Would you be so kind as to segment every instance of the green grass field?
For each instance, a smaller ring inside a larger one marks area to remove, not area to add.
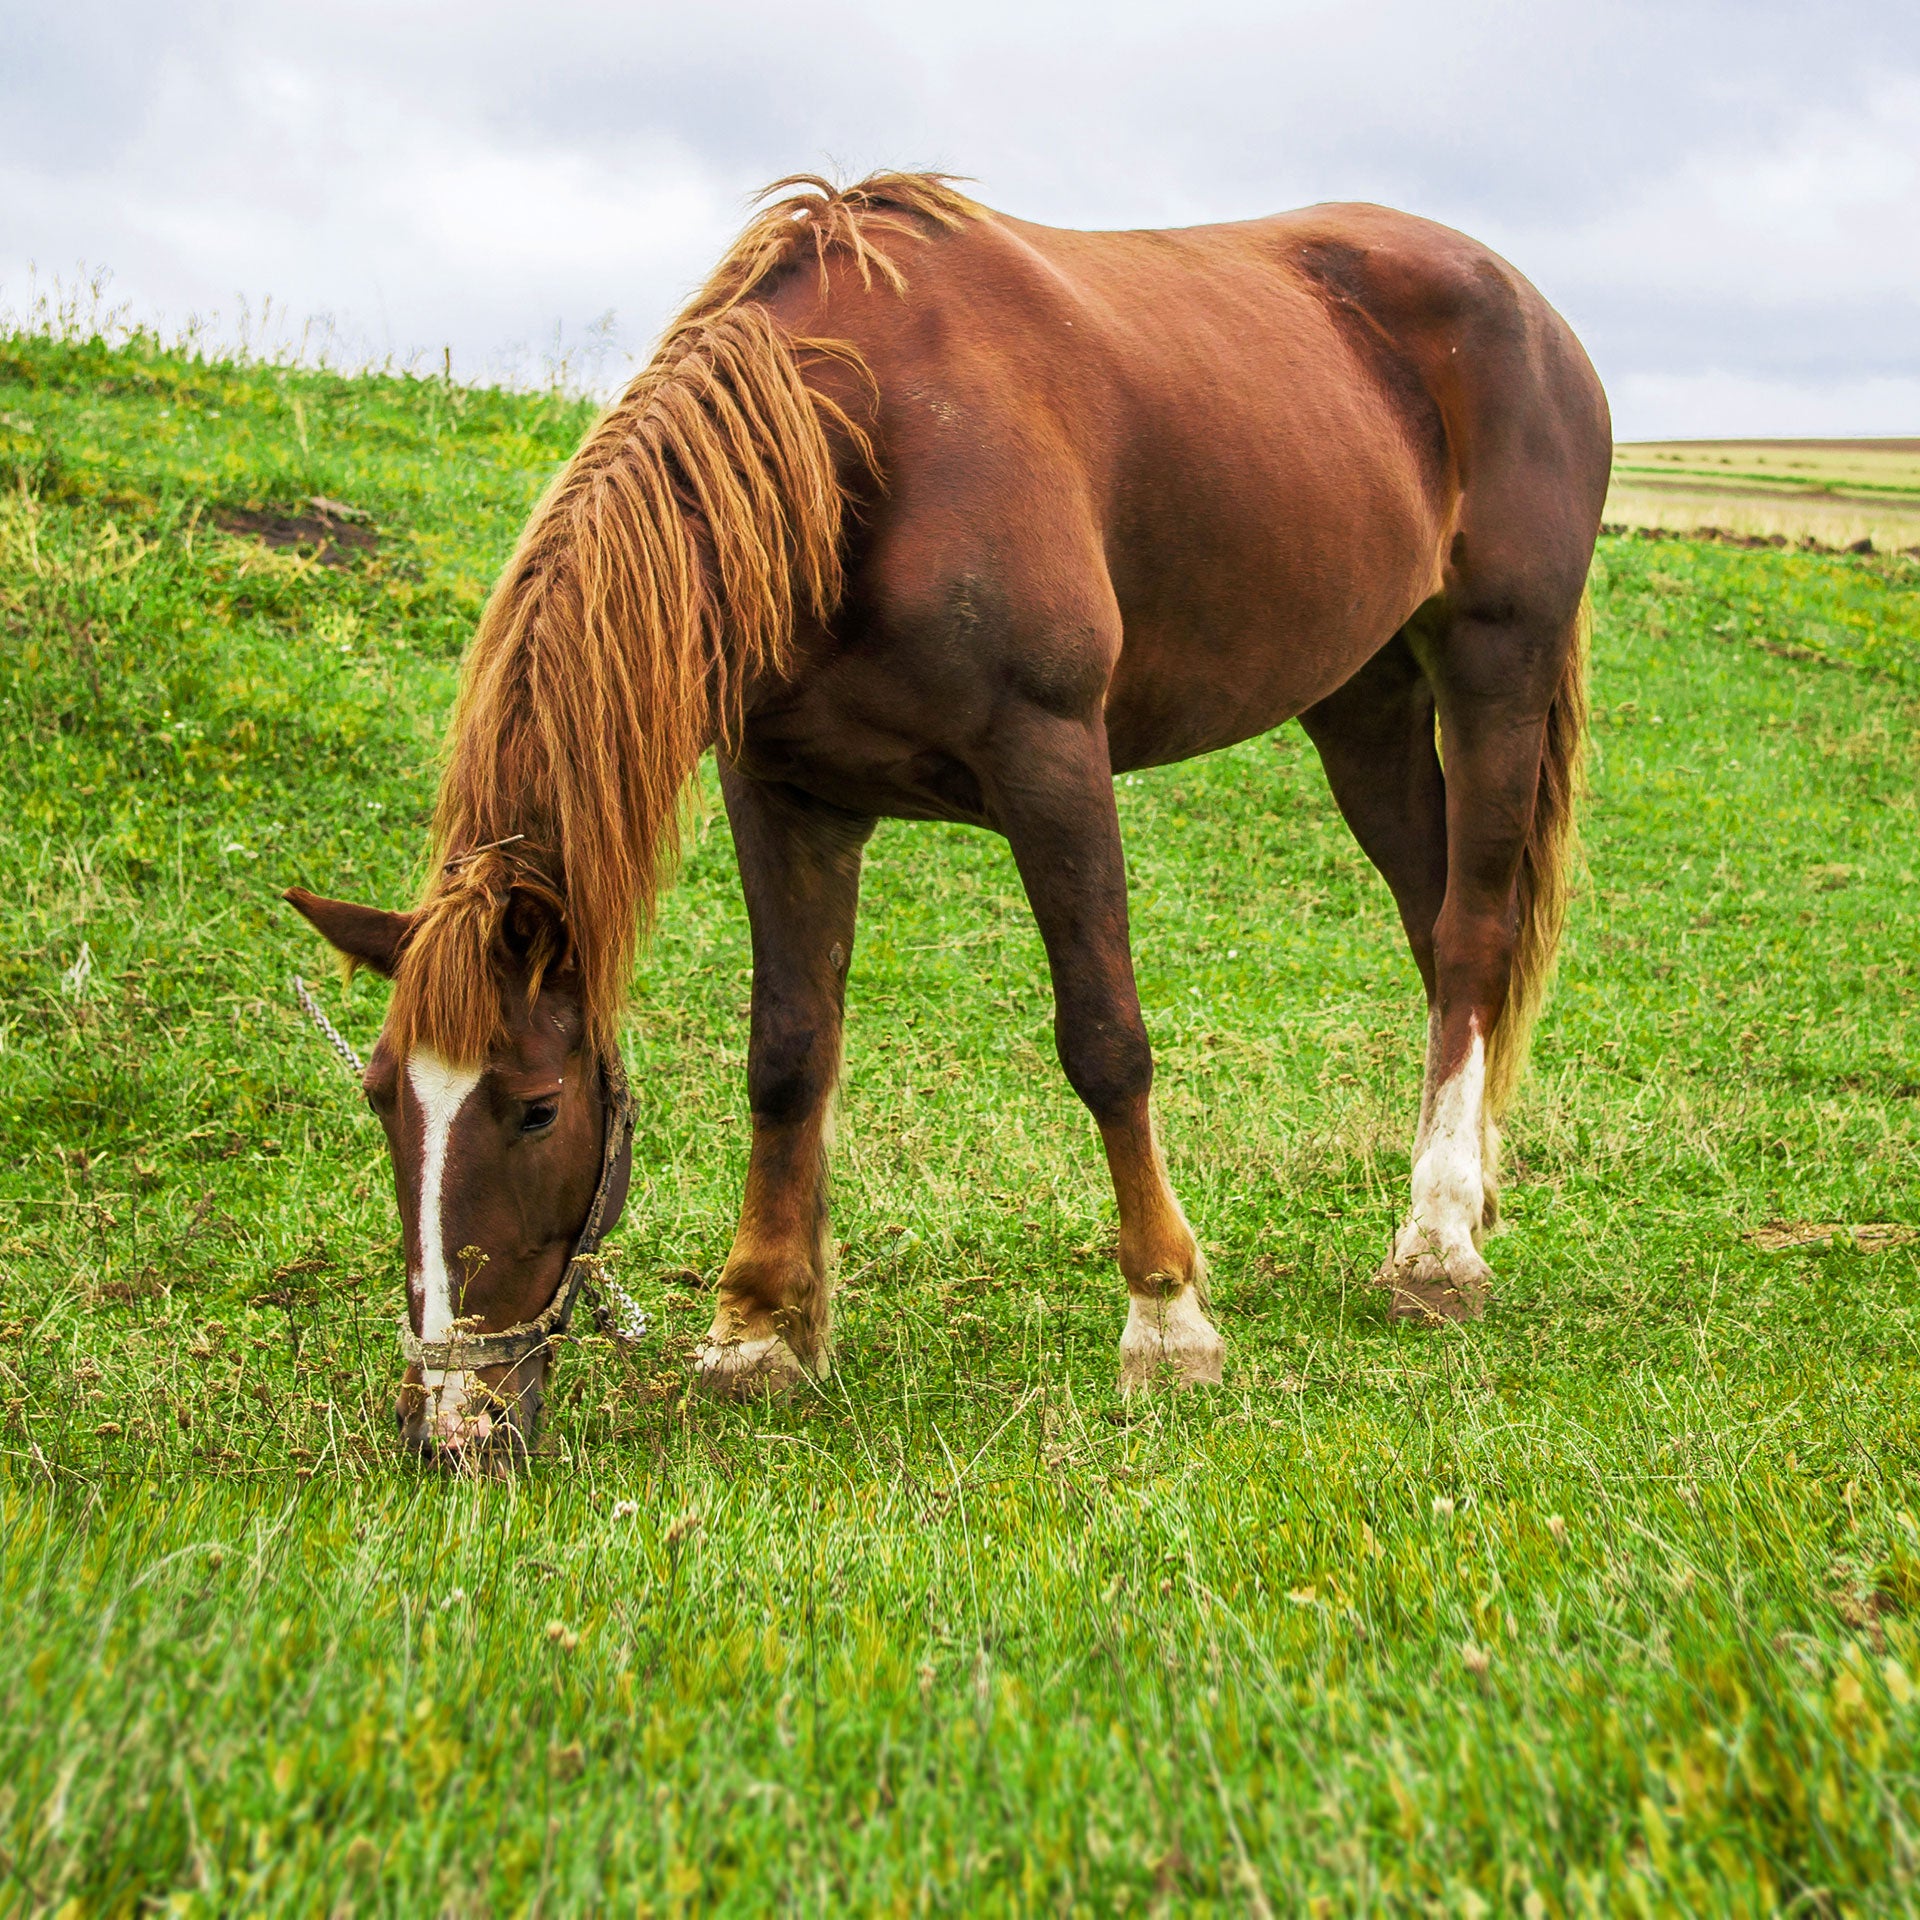
[[[440,1482],[404,1468],[389,1433],[402,1279],[380,1132],[288,996],[297,969],[365,1047],[381,1016],[376,982],[343,994],[278,891],[290,881],[398,905],[412,888],[458,652],[523,513],[586,419],[573,401],[185,361],[154,347],[0,338],[0,689],[6,720],[0,1021],[0,1913],[1859,1913],[1912,1910],[1920,1843],[1920,1250],[1911,1233],[1758,1234],[1763,1227],[1920,1227],[1920,562],[1609,539],[1598,557],[1591,866],[1513,1130],[1496,1305],[1469,1329],[1394,1328],[1368,1284],[1403,1200],[1424,1020],[1388,898],[1339,823],[1298,729],[1122,785],[1141,975],[1174,1174],[1212,1259],[1230,1362],[1221,1392],[1121,1404],[1113,1212],[1092,1130],[1053,1065],[1044,962],[1004,847],[970,831],[891,825],[874,842],[852,1005],[838,1167],[839,1371],[820,1391],[761,1408],[689,1400],[686,1368],[728,1240],[744,1161],[745,927],[724,829],[712,814],[664,911],[628,1037],[642,1120],[617,1267],[656,1325],[636,1353],[584,1338],[566,1356],[546,1455],[515,1485]],[[349,505],[324,558],[254,534],[313,495]]]

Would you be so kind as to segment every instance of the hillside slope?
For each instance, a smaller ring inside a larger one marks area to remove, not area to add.
[[[422,1481],[390,1437],[402,1272],[379,1129],[289,996],[296,969],[364,1048],[380,1019],[378,982],[343,992],[278,891],[292,881],[392,904],[411,891],[458,652],[526,509],[587,418],[574,402],[0,338],[0,970],[0,1912],[1310,1911],[1871,1911],[1896,1903],[1920,1842],[1920,1156],[1920,565],[1615,538],[1598,559],[1591,867],[1517,1116],[1489,1319],[1445,1334],[1389,1326],[1368,1281],[1405,1193],[1423,1018],[1390,901],[1339,822],[1298,730],[1122,783],[1137,945],[1171,1165],[1213,1264],[1230,1369],[1221,1394],[1122,1405],[1112,1375],[1124,1306],[1097,1143],[1053,1062],[1045,965],[1004,847],[980,833],[889,825],[876,837],[856,958],[838,1163],[839,1369],[820,1391],[774,1407],[712,1407],[683,1393],[744,1166],[745,927],[724,830],[699,836],[646,963],[628,1045],[641,1109],[633,1200],[613,1257],[655,1324],[637,1351],[582,1338],[563,1359],[548,1451],[516,1486]]]

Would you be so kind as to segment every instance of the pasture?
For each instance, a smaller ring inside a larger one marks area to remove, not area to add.
[[[517,1484],[436,1481],[402,1466],[390,1430],[402,1275],[380,1131],[289,997],[298,970],[363,1049],[378,1027],[378,982],[342,992],[278,889],[291,882],[398,905],[413,889],[457,657],[527,506],[588,418],[568,399],[197,362],[155,345],[0,339],[0,694],[6,713],[0,1095],[0,1910],[26,1913],[1489,1912],[1906,1912],[1920,1843],[1920,763],[1920,562],[1609,538],[1597,559],[1590,867],[1512,1129],[1488,1318],[1439,1332],[1389,1325],[1372,1275],[1403,1199],[1424,1018],[1390,900],[1339,821],[1298,729],[1122,784],[1136,944],[1173,1174],[1210,1256],[1229,1362],[1221,1391],[1122,1403],[1113,1376],[1125,1305],[1098,1142],[1053,1061],[1045,963],[1004,847],[965,830],[884,825],[870,852],[837,1149],[838,1372],[814,1393],[738,1408],[685,1392],[744,1170],[745,924],[724,827],[712,813],[661,916],[627,1041],[641,1119],[616,1272],[653,1318],[637,1350],[578,1338],[562,1362],[546,1453]]]
[[[1609,525],[1686,532],[1707,528],[1751,538],[1847,549],[1866,539],[1878,551],[1920,554],[1920,440],[1889,438],[1858,440],[1782,440],[1645,443],[1617,445],[1606,516]]]

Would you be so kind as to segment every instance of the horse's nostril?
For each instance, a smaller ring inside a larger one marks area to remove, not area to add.
[[[457,1397],[403,1388],[394,1412],[403,1450],[419,1467],[447,1474],[509,1477],[531,1460],[542,1398],[538,1384],[533,1382],[513,1398],[496,1392],[470,1392]]]

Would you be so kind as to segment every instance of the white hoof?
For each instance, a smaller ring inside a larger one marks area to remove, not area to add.
[[[1182,1388],[1221,1383],[1225,1343],[1202,1309],[1195,1288],[1188,1286],[1168,1297],[1131,1296],[1128,1322],[1120,1343],[1120,1385],[1125,1394],[1158,1385]]]
[[[782,1335],[774,1334],[758,1338],[720,1341],[710,1335],[695,1358],[695,1382],[702,1390],[721,1398],[737,1399],[785,1393],[806,1376],[807,1370]]]
[[[1388,1259],[1376,1276],[1375,1284],[1390,1292],[1389,1318],[1430,1325],[1445,1321],[1478,1320],[1483,1314],[1493,1278],[1486,1261],[1471,1246],[1442,1255],[1422,1251]]]

